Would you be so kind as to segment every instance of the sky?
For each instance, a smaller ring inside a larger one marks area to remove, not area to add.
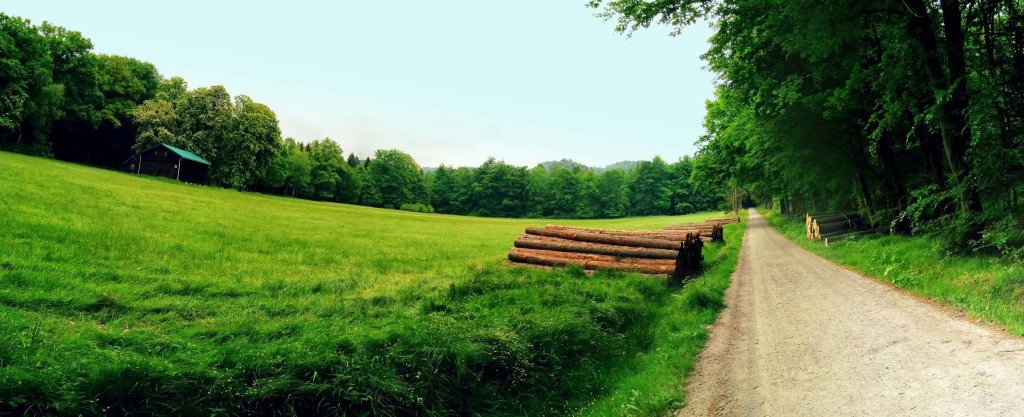
[[[713,98],[714,78],[701,59],[712,31],[705,23],[687,27],[678,38],[669,36],[670,27],[653,27],[628,37],[614,32],[614,23],[594,16],[583,0],[523,0],[512,2],[469,0],[316,1],[298,0],[279,2],[177,0],[172,2],[95,0],[87,1],[3,0],[0,12],[78,31],[93,41],[95,52],[127,56],[153,63],[165,77],[182,76],[191,88],[223,84],[232,95],[245,94],[275,110],[284,136],[306,142],[330,136],[345,150],[364,158],[377,149],[398,149],[408,153],[423,166],[477,166],[491,156],[515,165],[531,166],[544,161],[568,158],[594,167],[625,160],[647,160],[659,155],[670,162],[696,152],[695,142],[704,132],[705,101]]]

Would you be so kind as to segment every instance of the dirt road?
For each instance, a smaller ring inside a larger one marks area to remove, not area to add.
[[[739,262],[726,296],[727,307],[721,314],[687,388],[689,405],[676,416],[1024,416],[1024,340],[967,320],[829,262],[798,247],[773,230],[758,213],[752,210]]]

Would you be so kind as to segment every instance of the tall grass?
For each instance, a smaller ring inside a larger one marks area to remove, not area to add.
[[[679,398],[682,372],[662,374],[647,357],[667,348],[688,354],[703,345],[703,325],[721,304],[717,268],[682,290],[638,274],[507,267],[503,261],[512,241],[527,226],[544,225],[545,221],[458,217],[305,201],[189,185],[0,152],[0,414],[31,415],[567,415],[596,403],[590,415],[609,415],[624,388],[644,395]],[[707,213],[684,218],[656,217],[562,223],[611,228],[651,228],[717,216]],[[672,384],[645,385],[631,380],[647,375],[673,381],[669,395],[656,391]]]
[[[729,287],[731,275],[737,263],[747,218],[745,210],[741,215],[744,222],[725,226],[726,244],[705,245],[703,270],[697,278],[671,294],[667,301],[658,307],[656,318],[651,327],[652,347],[638,354],[624,366],[615,370],[613,379],[619,381],[610,393],[599,398],[582,410],[578,415],[621,416],[648,416],[665,415],[666,411],[681,408],[685,403],[685,380],[694,367],[696,359],[709,337],[708,329],[724,306],[724,291]]]
[[[808,240],[805,236],[803,219],[790,218],[773,211],[763,213],[771,224],[791,240],[813,252],[865,274],[921,296],[933,299],[976,317],[1004,327],[1012,334],[1024,335],[1024,265],[1008,261],[992,254],[956,255],[946,253],[941,239],[934,239],[928,236],[894,236],[868,235],[824,247],[820,241]]]

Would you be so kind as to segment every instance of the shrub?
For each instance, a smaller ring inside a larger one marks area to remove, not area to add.
[[[399,209],[405,211],[425,213],[434,213],[434,208],[428,204],[416,203],[406,203],[401,205]]]

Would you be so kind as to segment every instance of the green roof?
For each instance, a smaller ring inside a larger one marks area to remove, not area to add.
[[[156,146],[163,146],[167,148],[182,158],[207,165],[212,165],[208,161],[189,151],[185,150],[166,144],[161,143],[161,144]]]

